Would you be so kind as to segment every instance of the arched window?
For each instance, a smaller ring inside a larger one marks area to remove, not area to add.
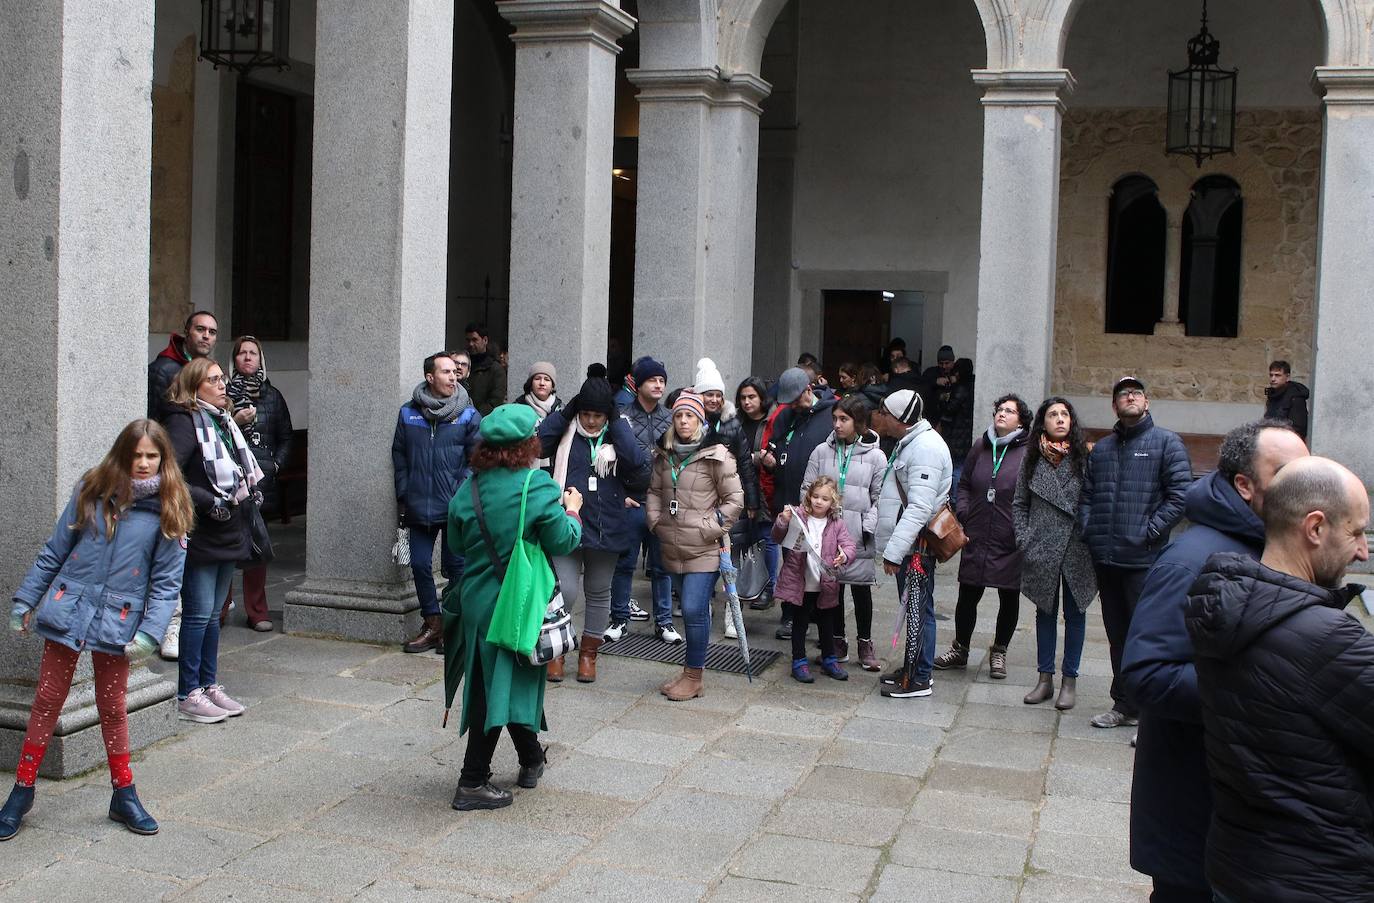
[[[1167,224],[1165,211],[1158,198],[1158,186],[1150,179],[1141,175],[1129,175],[1114,183],[1109,203],[1108,248],[1106,291],[1106,332],[1111,333],[1152,334],[1163,313]]]
[[[1239,185],[1227,176],[1214,175],[1201,178],[1192,188],[1192,197],[1183,220],[1179,314],[1189,336],[1234,337],[1238,336],[1243,212],[1243,199]]]

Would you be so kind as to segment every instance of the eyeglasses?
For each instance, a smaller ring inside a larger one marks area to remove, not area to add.
[[[1124,389],[1119,391],[1115,394],[1115,398],[1120,399],[1124,399],[1136,397],[1145,398],[1145,392],[1140,389]]]
[[[1015,415],[1019,415],[1019,410],[1015,407],[1002,406],[996,409],[995,413],[998,414]]]
[[[203,382],[215,385],[222,385],[226,384],[226,378],[222,373],[220,374],[206,377]]]

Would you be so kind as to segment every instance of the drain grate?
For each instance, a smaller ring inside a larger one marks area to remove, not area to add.
[[[617,641],[606,643],[600,647],[600,653],[679,665],[685,664],[686,644],[667,645],[652,635],[640,633],[629,633]],[[705,669],[737,674],[745,674],[745,665],[737,643],[708,643]],[[751,674],[758,675],[778,658],[780,653],[774,650],[750,648]]]

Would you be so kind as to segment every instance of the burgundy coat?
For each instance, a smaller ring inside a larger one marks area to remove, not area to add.
[[[1027,437],[1024,432],[1008,447],[995,481],[995,502],[989,503],[986,492],[993,481],[993,451],[985,432],[976,440],[964,464],[956,492],[956,514],[970,542],[962,550],[958,578],[960,584],[1020,590],[1023,553],[1018,550],[1012,509],[1018,475],[1027,452]]]
[[[805,590],[806,560],[809,554],[803,545],[798,549],[784,549],[774,594],[778,599],[798,606],[802,605]],[[856,546],[846,527],[842,518],[828,519],[822,536],[821,555],[826,562],[833,562],[840,550],[844,551],[847,561],[853,561],[857,553]],[[822,570],[817,608],[830,609],[838,606],[840,586],[837,577],[828,575]],[[782,542],[788,528],[781,522],[781,513],[774,523],[772,534],[775,542]],[[793,517],[803,517],[799,508]]]

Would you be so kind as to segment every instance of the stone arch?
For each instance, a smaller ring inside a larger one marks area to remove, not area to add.
[[[765,43],[775,21],[790,0],[722,0],[720,23],[720,65],[727,74],[742,72],[755,75],[759,73]]]
[[[1365,66],[1374,65],[1374,3],[1369,0],[1316,0],[1321,10],[1321,18],[1324,24],[1326,41],[1325,66]]]

